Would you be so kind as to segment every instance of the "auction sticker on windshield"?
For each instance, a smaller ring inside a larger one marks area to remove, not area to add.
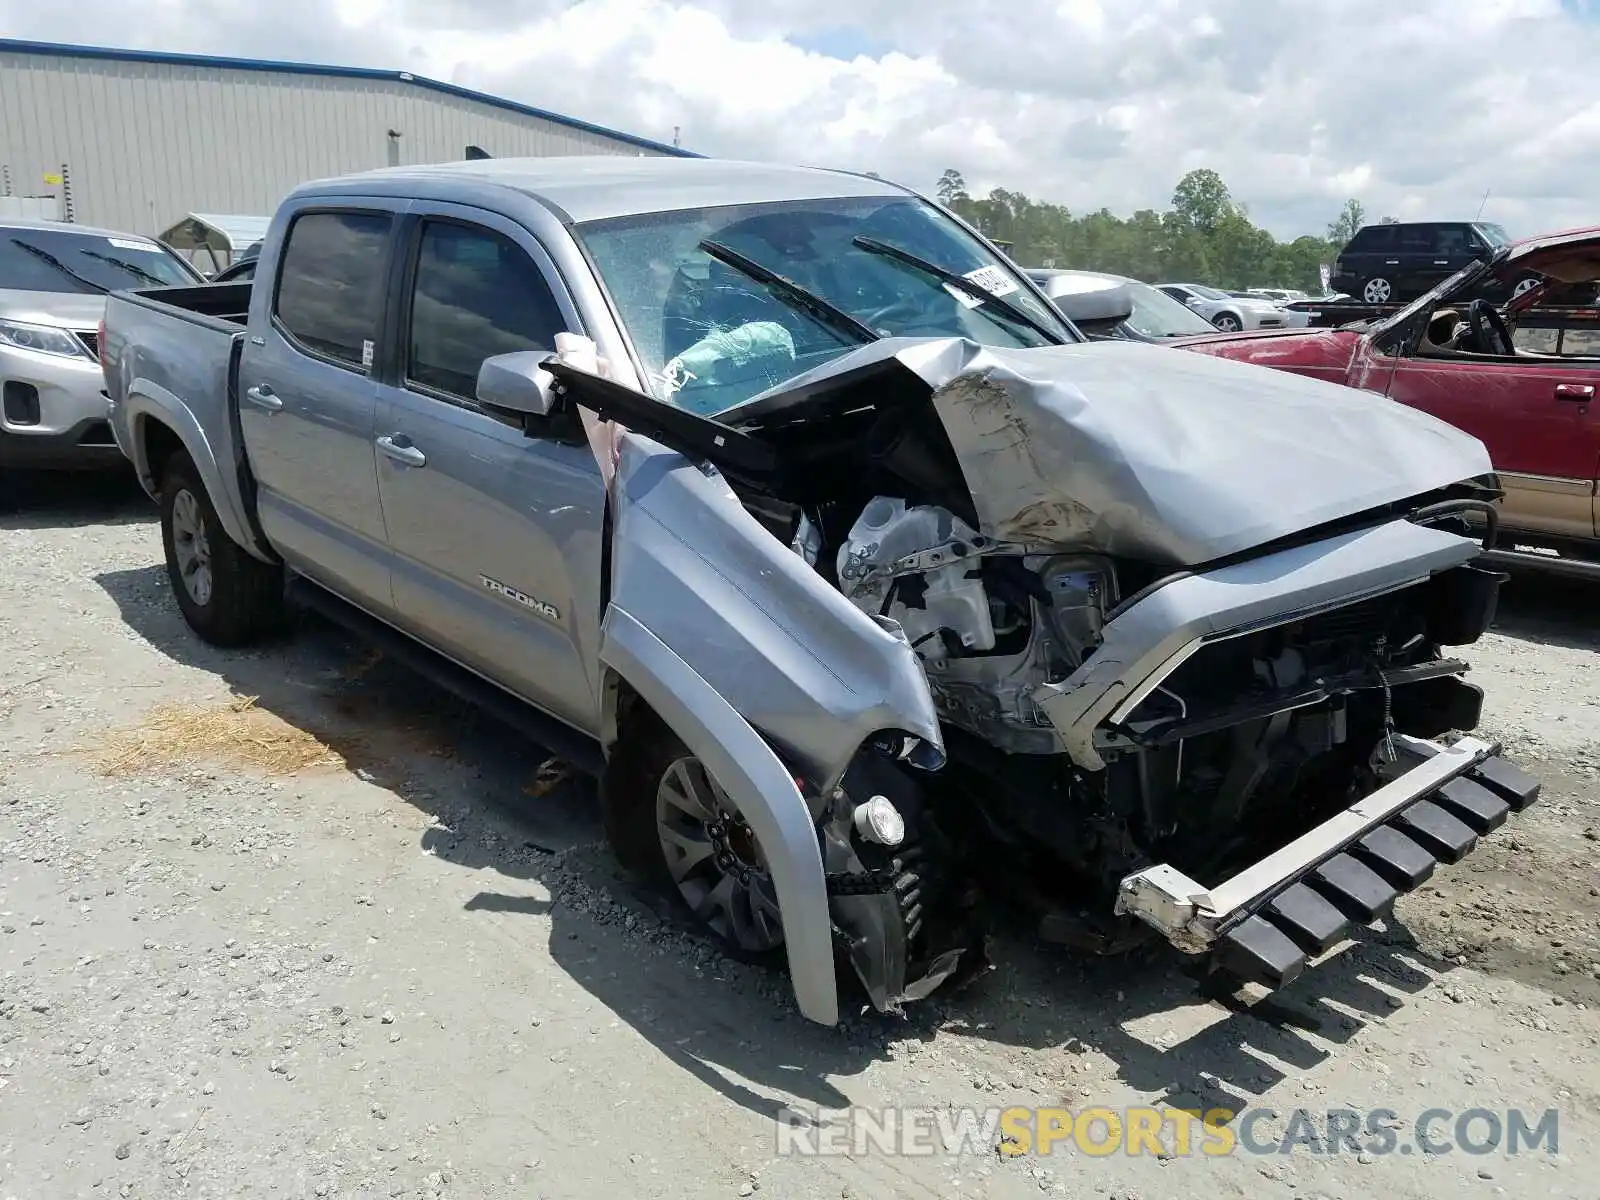
[[[152,243],[112,237],[107,239],[111,246],[118,248],[145,251],[159,251],[159,247]]]
[[[978,285],[993,295],[1002,296],[1017,290],[1017,284],[1006,276],[999,268],[992,266],[984,266],[964,274],[964,278]],[[982,303],[981,299],[953,285],[947,284],[946,289],[954,298],[968,308],[973,308]]]

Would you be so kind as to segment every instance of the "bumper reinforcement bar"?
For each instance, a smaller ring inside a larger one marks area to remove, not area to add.
[[[1353,925],[1364,925],[1388,913],[1399,894],[1418,888],[1440,863],[1456,864],[1475,847],[1477,840],[1538,799],[1540,785],[1533,776],[1500,757],[1500,746],[1469,735],[1447,745],[1399,735],[1395,741],[1405,768],[1366,797],[1216,887],[1208,889],[1166,863],[1139,871],[1121,881],[1116,908],[1158,929],[1179,951],[1210,955],[1213,970],[1275,989],[1295,979],[1309,960],[1341,942]]]

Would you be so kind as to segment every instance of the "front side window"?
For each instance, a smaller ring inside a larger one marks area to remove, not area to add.
[[[566,327],[563,317],[540,271],[526,253],[508,239],[486,229],[436,221],[423,227],[412,298],[406,373],[408,381],[467,401],[474,399],[479,368],[486,358],[517,351],[553,349],[555,335]]]
[[[375,212],[308,213],[295,219],[287,235],[274,308],[274,319],[295,342],[311,352],[363,370],[370,367],[373,348],[382,318],[391,216]]]
[[[1191,291],[1205,299],[1216,301],[1225,301],[1231,298],[1228,293],[1206,285],[1192,285]]]
[[[93,294],[117,290],[196,284],[201,278],[166,247],[147,239],[73,231],[69,225],[59,229],[32,226],[0,226],[0,290]]]
[[[1058,315],[1029,289],[1014,266],[995,255],[942,212],[912,197],[842,198],[682,210],[584,223],[576,229],[608,291],[642,365],[652,395],[702,414],[720,412],[880,336],[959,337],[996,347],[1038,347],[1075,340]]]
[[[1469,230],[1463,226],[1440,226],[1435,233],[1435,251],[1442,256],[1451,256],[1470,252],[1473,248]]]

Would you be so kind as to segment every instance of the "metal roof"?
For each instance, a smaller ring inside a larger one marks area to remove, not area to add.
[[[445,189],[468,182],[503,187],[534,197],[558,212],[565,221],[580,222],[692,208],[848,197],[907,196],[907,189],[877,178],[829,169],[716,159],[614,156],[578,156],[475,160],[380,169],[304,185],[301,190],[314,193],[410,190],[431,185]]]
[[[159,240],[176,249],[183,250],[205,247],[237,253],[265,237],[271,220],[271,216],[228,214],[191,213],[158,235]]]
[[[269,73],[306,75],[400,83],[484,104],[511,113],[529,116],[609,138],[667,155],[688,158],[703,157],[695,152],[598,125],[561,114],[402,71],[116,48],[0,38],[0,52],[179,66],[218,70],[239,70]]]

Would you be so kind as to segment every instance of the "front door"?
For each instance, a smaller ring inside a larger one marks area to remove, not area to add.
[[[1595,481],[1600,462],[1600,412],[1593,403],[1600,380],[1600,360],[1469,358],[1425,358],[1402,358],[1394,369],[1388,391],[1393,399],[1429,412],[1479,438],[1485,444],[1506,491],[1501,520],[1508,528],[1560,537],[1591,538],[1595,533]]]
[[[605,487],[590,447],[533,439],[482,410],[475,402],[475,379],[484,358],[517,350],[552,349],[557,331],[579,328],[569,297],[548,282],[558,276],[533,236],[505,218],[468,208],[437,204],[407,221],[409,262],[397,318],[397,350],[384,383],[377,427],[378,474],[400,621],[433,646],[587,733],[597,732],[597,663]]]
[[[372,446],[379,388],[370,371],[384,318],[385,283],[397,215],[379,208],[352,208],[335,211],[307,210],[290,219],[271,295],[256,295],[237,382],[243,436],[258,489],[257,507],[264,532],[291,566],[363,606],[386,612],[392,607],[385,533]],[[258,294],[268,287],[269,273],[257,286]]]

